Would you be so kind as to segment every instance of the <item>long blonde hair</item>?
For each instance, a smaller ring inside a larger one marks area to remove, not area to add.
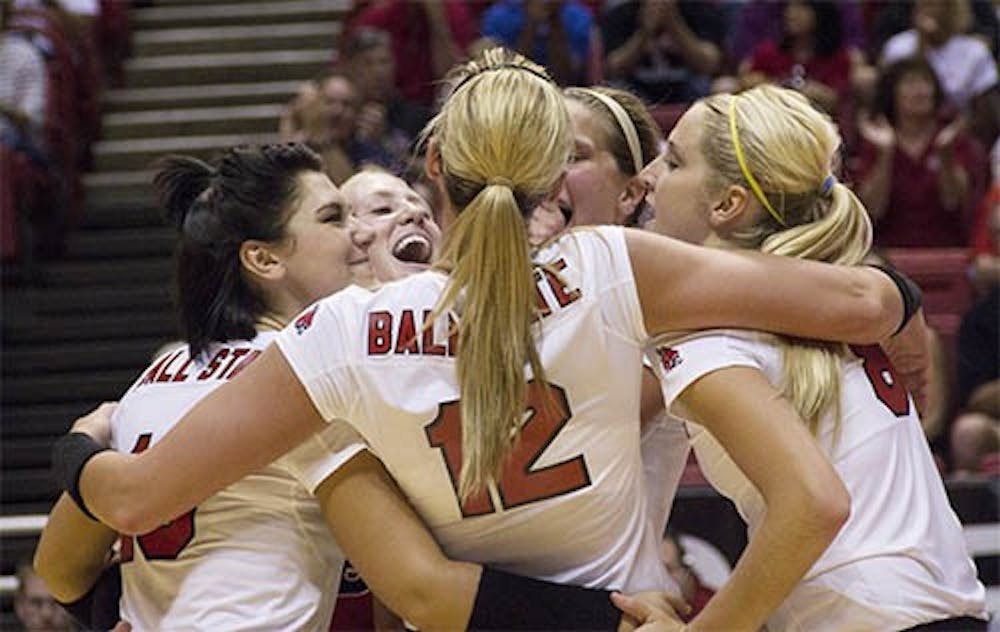
[[[536,292],[524,215],[554,189],[572,151],[571,126],[562,95],[541,67],[506,49],[495,48],[456,68],[450,76],[451,93],[424,133],[438,147],[446,191],[458,214],[446,237],[435,267],[449,273],[449,281],[434,311],[435,317],[450,309],[459,313],[457,372],[461,395],[462,437],[462,467],[458,492],[463,500],[499,478],[510,450],[518,436],[526,404],[526,364],[530,364],[535,380],[544,381],[544,372],[532,337],[532,325],[537,317]]]
[[[707,187],[715,192],[734,183],[752,188],[754,179],[759,186],[762,206],[770,206],[773,212],[762,212],[756,224],[727,236],[728,240],[740,247],[774,254],[848,265],[860,263],[871,245],[871,223],[863,204],[848,187],[836,181],[834,174],[841,139],[834,123],[798,92],[765,84],[737,95],[721,94],[705,98],[706,111],[701,143],[703,152],[713,172]],[[845,351],[843,345],[785,338],[782,394],[790,401],[815,436],[822,416],[832,409],[836,423],[834,437],[839,432],[840,406],[840,357]]]

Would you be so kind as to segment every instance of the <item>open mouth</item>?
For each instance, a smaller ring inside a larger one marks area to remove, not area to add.
[[[392,251],[393,256],[401,261],[409,263],[428,264],[433,256],[433,245],[427,237],[419,233],[415,233],[406,236],[395,245]]]
[[[570,224],[573,217],[573,209],[569,205],[561,201],[558,203],[558,207],[564,218],[566,226]]]

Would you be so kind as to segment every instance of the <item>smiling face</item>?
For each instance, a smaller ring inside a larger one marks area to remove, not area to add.
[[[711,170],[701,149],[701,128],[706,106],[699,103],[689,109],[676,124],[668,138],[666,150],[643,170],[640,177],[647,190],[644,203],[652,207],[653,220],[646,227],[658,233],[693,243],[703,243],[711,232],[708,212],[714,201],[707,191]]]
[[[297,177],[298,195],[289,213],[285,230],[286,236],[274,249],[280,255],[285,271],[282,282],[285,289],[302,309],[318,299],[344,288],[352,282],[357,268],[366,265],[365,257],[355,246],[345,225],[346,207],[343,196],[326,175],[316,172],[304,172]]]
[[[366,251],[375,275],[380,282],[388,282],[428,268],[440,241],[441,233],[432,216],[429,204],[401,178],[382,172],[361,172],[344,183],[343,191],[355,223],[353,228],[355,242]]]

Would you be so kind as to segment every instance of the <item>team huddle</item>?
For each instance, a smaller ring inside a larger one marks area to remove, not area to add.
[[[378,628],[459,629],[837,630],[986,630],[985,595],[924,438],[916,405],[878,343],[921,336],[920,290],[895,270],[860,265],[872,242],[867,211],[834,172],[840,138],[833,122],[794,91],[768,86],[695,102],[661,146],[656,126],[635,96],[608,88],[558,90],[541,67],[505,49],[492,49],[451,71],[448,97],[425,131],[426,173],[440,200],[440,230],[426,201],[404,181],[384,171],[362,171],[337,189],[312,150],[297,144],[234,148],[213,164],[179,156],[165,162],[155,181],[165,210],[178,230],[177,295],[184,345],[155,359],[118,403],[80,419],[54,450],[54,465],[65,489],[38,544],[36,567],[56,597],[87,623],[126,621],[135,630],[200,629],[327,630],[334,615],[341,569],[347,557],[376,596]],[[657,552],[690,448],[715,489],[733,501],[748,526],[749,542],[731,575],[693,619]],[[104,563],[121,532],[120,563]],[[596,145],[605,146],[616,160],[597,164]]]

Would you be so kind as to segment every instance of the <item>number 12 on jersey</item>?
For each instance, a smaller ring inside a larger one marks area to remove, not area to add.
[[[527,418],[521,429],[521,437],[514,447],[502,477],[497,486],[503,509],[507,509],[569,493],[589,486],[591,481],[584,456],[580,455],[542,468],[533,468],[541,455],[570,420],[571,414],[565,392],[561,387],[549,384],[547,390],[533,380],[527,384]],[[425,429],[430,446],[440,449],[457,496],[458,485],[462,463],[462,444],[460,402],[456,400],[440,404],[438,416]],[[468,499],[461,508],[463,517],[479,516],[495,512],[494,502],[488,493],[481,492]],[[551,396],[551,403],[545,400]]]

